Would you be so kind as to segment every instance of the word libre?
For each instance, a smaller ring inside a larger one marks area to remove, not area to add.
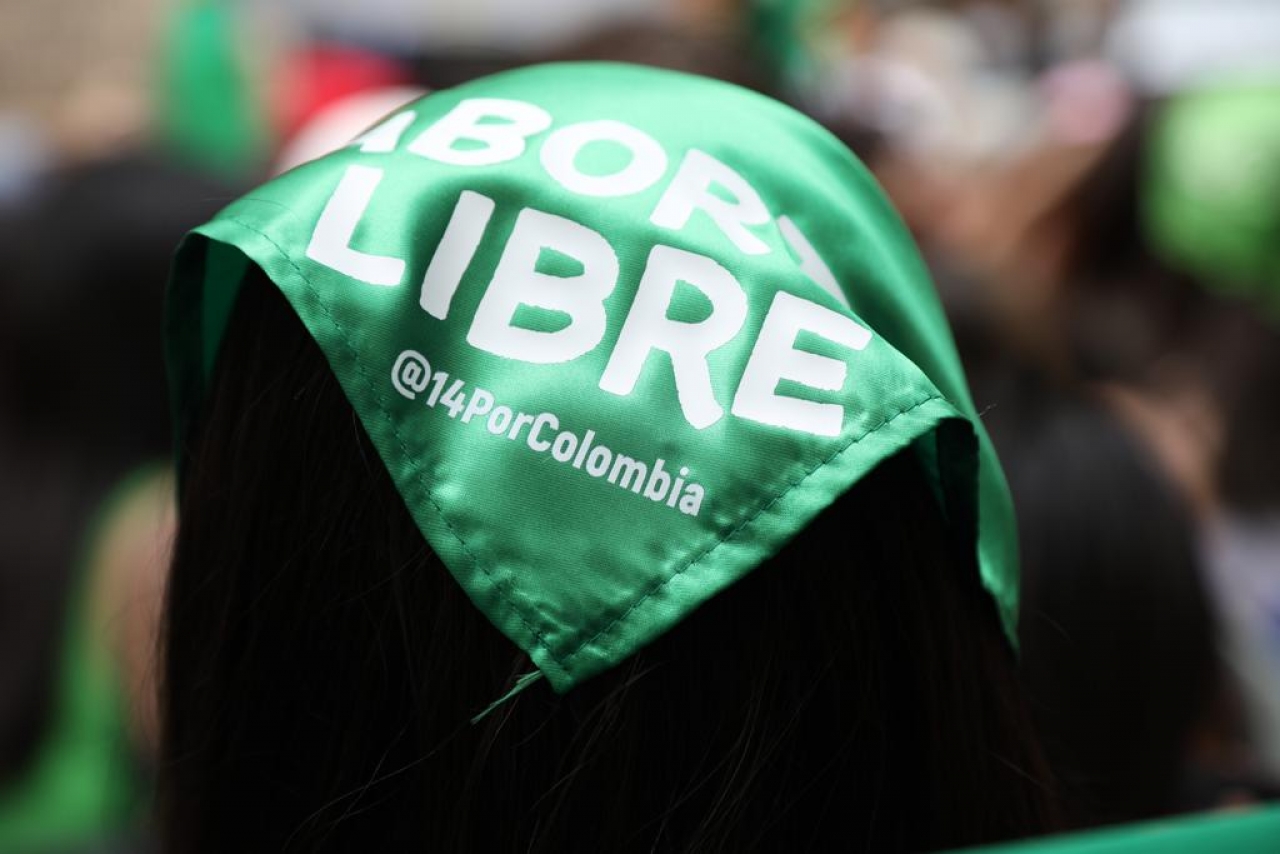
[[[603,234],[566,217],[527,207],[521,209],[465,336],[470,346],[503,358],[538,364],[564,364],[585,355],[602,342],[607,326],[608,298],[618,283],[619,257]],[[620,397],[630,395],[654,350],[668,354],[681,413],[694,429],[705,429],[723,418],[725,408],[714,392],[708,356],[740,335],[748,313],[748,295],[730,270],[710,256],[659,243],[651,247],[634,297],[597,386]],[[781,381],[827,392],[841,391],[847,379],[848,361],[795,348],[799,334],[815,335],[855,352],[865,349],[872,333],[847,315],[781,289],[773,297],[729,405],[732,416],[810,435],[836,437],[843,430],[843,406],[776,393]],[[648,219],[653,225],[678,233],[696,216],[708,217],[734,249],[748,257],[773,251],[752,228],[775,222],[799,269],[847,308],[849,304],[830,270],[793,221],[783,215],[774,220],[759,193],[734,168],[693,147],[685,152]],[[541,167],[559,186],[579,196],[604,199],[632,195],[653,186],[669,172],[668,154],[654,137],[621,121],[601,120],[568,124],[547,134],[539,151]],[[530,102],[478,97],[464,100],[406,143],[406,152],[467,170],[489,167],[525,156],[529,140],[553,127],[552,115]],[[407,271],[404,259],[361,251],[351,246],[357,227],[373,206],[385,169],[356,163],[348,166],[318,219],[305,254],[309,259],[365,284],[380,287],[401,287]],[[479,192],[464,189],[459,196],[420,286],[419,307],[440,321],[448,319],[454,295],[482,242],[496,202]],[[411,109],[393,116],[352,143],[364,154],[395,152],[417,116]],[[618,145],[629,155],[624,165],[608,174],[584,174],[575,163],[587,145]],[[679,284],[695,287],[711,305],[710,314],[695,323],[667,316]],[[568,322],[556,331],[535,330],[515,324],[521,305],[559,312]],[[539,258],[548,250],[574,259],[581,271],[571,275],[553,275],[538,269]]]

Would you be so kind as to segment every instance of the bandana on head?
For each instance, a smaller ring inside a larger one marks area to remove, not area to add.
[[[880,461],[912,446],[949,520],[974,543],[981,575],[1012,638],[1017,596],[1016,546],[1007,487],[972,405],[940,306],[910,238],[864,169],[843,146],[809,119],[756,93],[684,74],[612,64],[571,64],[525,68],[431,95],[392,115],[343,150],[292,171],[234,203],[188,238],[179,252],[170,293],[168,347],[180,431],[196,417],[243,272],[254,263],[280,288],[323,351],[423,534],[479,608],[527,653],[559,692],[618,663],[765,560]],[[858,572],[858,541],[847,543],[850,572]]]

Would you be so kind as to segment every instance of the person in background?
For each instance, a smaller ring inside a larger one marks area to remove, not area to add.
[[[1081,826],[1148,819],[1215,805],[1223,792],[1196,791],[1200,742],[1211,735],[1216,700],[1222,692],[1215,617],[1199,557],[1196,526],[1185,501],[1146,447],[1102,401],[1025,376],[1016,379],[985,419],[1007,471],[1018,512],[1025,596],[1020,632],[1023,671],[1039,729],[1074,824]]]
[[[154,469],[170,445],[161,341],[156,332],[173,240],[233,194],[225,183],[193,174],[157,155],[136,152],[53,172],[23,207],[6,211],[0,228],[0,418],[0,530],[0,849],[25,851],[67,847],[138,834],[144,815],[147,768],[154,745],[151,676],[157,612],[167,554],[165,475]]]

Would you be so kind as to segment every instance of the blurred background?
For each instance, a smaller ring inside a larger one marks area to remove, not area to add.
[[[417,94],[529,62],[603,58],[664,66],[727,79],[785,100],[829,127],[870,166],[916,236],[946,303],[977,401],[1005,463],[1019,512],[1025,583],[1021,668],[1072,825],[1083,827],[1193,811],[1239,808],[1280,797],[1280,311],[1280,3],[1267,0],[524,0],[4,0],[0,5],[0,851],[148,851],[149,758],[154,737],[151,668],[172,517],[167,409],[159,329],[167,262],[181,235],[255,183],[337,146]]]

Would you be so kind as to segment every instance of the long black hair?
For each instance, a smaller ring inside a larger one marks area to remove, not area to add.
[[[474,724],[470,721],[532,665],[469,601],[419,533],[324,359],[280,294],[257,275],[245,286],[231,323],[203,418],[190,438],[165,625],[159,808],[166,851],[678,851],[823,850],[913,851],[1035,834],[1054,826],[1053,803],[1014,675],[1014,657],[968,549],[957,546],[910,451],[885,461],[776,556],[624,664],[559,697],[539,682]]]

